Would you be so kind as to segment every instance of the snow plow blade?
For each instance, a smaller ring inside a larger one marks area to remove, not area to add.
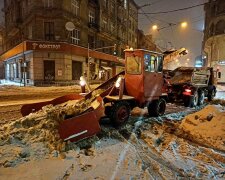
[[[92,136],[96,134],[101,131],[100,124],[99,126],[99,121],[104,115],[104,110],[103,101],[101,97],[99,95],[88,110],[83,113],[79,115],[65,120],[61,122],[58,129],[61,140],[62,138],[65,142],[66,141],[70,140],[71,142],[75,142]]]
[[[24,116],[28,115],[33,112],[39,111],[44,106],[51,104],[54,106],[58,104],[60,104],[66,102],[70,100],[78,100],[82,98],[84,98],[84,97],[78,94],[71,94],[63,96],[62,96],[54,99],[50,101],[41,102],[29,104],[24,104],[21,108],[21,112],[22,116]]]

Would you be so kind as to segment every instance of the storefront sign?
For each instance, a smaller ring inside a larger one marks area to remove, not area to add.
[[[52,50],[58,50],[62,47],[61,46],[60,44],[54,44],[42,43],[38,43],[34,42],[33,44],[32,42],[32,49],[35,50],[40,49],[47,50],[45,49]]]

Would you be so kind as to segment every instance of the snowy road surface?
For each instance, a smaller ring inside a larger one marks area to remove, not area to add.
[[[104,179],[108,180],[121,179],[212,179],[225,179],[225,152],[219,151],[191,141],[185,134],[179,131],[178,127],[185,116],[200,109],[186,108],[179,104],[167,104],[167,109],[165,117],[155,118],[149,118],[147,115],[147,110],[137,108],[133,110],[132,115],[127,124],[117,129],[105,120],[101,125],[102,131],[97,137],[91,138],[89,143],[85,140],[75,145],[69,150],[67,150],[65,158],[54,157],[52,153],[48,153],[48,149],[41,143],[35,143],[29,146],[19,141],[14,141],[6,145],[0,145],[0,179],[73,179]],[[15,105],[11,106],[4,106],[0,107],[0,127],[8,124],[21,117],[19,110],[21,105]],[[219,92],[221,98],[225,92]],[[36,94],[41,93],[36,90]],[[21,99],[21,104],[25,102]],[[9,101],[11,97],[7,97]]]

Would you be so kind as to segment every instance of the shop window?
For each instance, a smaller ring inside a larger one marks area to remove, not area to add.
[[[27,75],[27,79],[31,79],[30,75],[30,71],[31,67],[30,66],[30,61],[28,61],[27,63],[26,61],[26,65],[27,69],[26,67],[27,73],[26,71]]]
[[[45,37],[45,40],[54,40],[55,39],[54,26],[54,22],[44,22],[44,29],[45,35],[44,33]]]
[[[79,14],[79,4],[78,0],[71,0],[71,10],[74,15],[78,16]]]
[[[16,78],[19,78],[19,72],[20,62],[17,62],[16,65]]]

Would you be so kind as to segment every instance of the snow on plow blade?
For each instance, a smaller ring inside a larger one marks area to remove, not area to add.
[[[22,116],[24,116],[28,115],[33,112],[39,111],[44,106],[51,104],[54,106],[58,104],[60,104],[66,102],[70,100],[78,100],[84,97],[78,94],[70,94],[68,95],[62,96],[54,99],[50,101],[41,102],[29,104],[24,104],[21,108],[21,112]]]
[[[61,140],[62,139],[66,141],[69,140],[72,142],[78,141],[92,136],[96,134],[101,131],[99,123],[100,118],[104,116],[104,110],[103,101],[101,97],[97,97],[95,101],[92,103],[90,108],[85,112],[80,115],[67,119],[66,119],[60,124],[58,129]]]

